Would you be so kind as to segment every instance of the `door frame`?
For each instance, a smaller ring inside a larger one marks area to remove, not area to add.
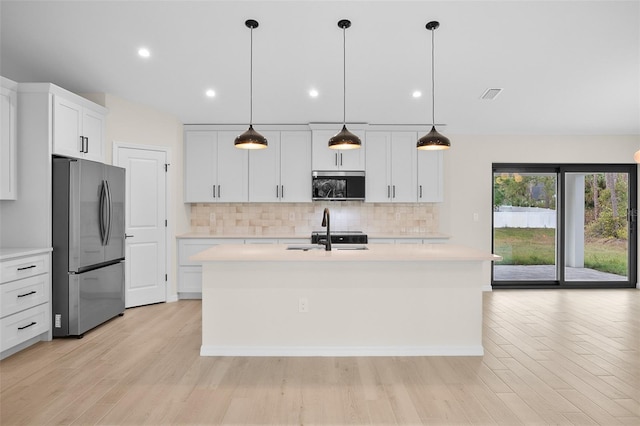
[[[493,264],[491,268],[491,284],[493,289],[539,289],[598,288],[608,289],[621,288],[640,288],[638,281],[638,196],[638,170],[635,164],[611,164],[597,163],[593,164],[539,163],[493,163],[491,171],[492,182],[496,171],[547,173],[552,172],[557,174],[557,186],[556,263],[558,275],[556,280],[540,281],[494,281]],[[628,190],[628,207],[633,212],[629,227],[628,244],[628,280],[619,282],[583,281],[566,281],[564,273],[565,265],[565,228],[566,212],[565,207],[566,173],[592,172],[596,170],[602,172],[629,173]],[[492,211],[491,218],[491,248],[494,252],[494,216]],[[492,208],[494,194],[492,189]]]
[[[165,235],[165,265],[167,278],[165,288],[165,302],[174,302],[178,301],[177,291],[172,293],[170,290],[174,288],[173,275],[173,265],[170,259],[175,248],[175,244],[168,244],[173,240],[169,237],[173,234],[174,223],[171,206],[173,202],[169,188],[169,184],[172,180],[170,179],[172,170],[171,166],[171,148],[163,146],[136,144],[118,141],[113,141],[112,150],[112,164],[116,164],[119,157],[119,149],[122,148],[161,152],[165,154],[166,161],[165,184],[165,198],[166,202],[165,209],[165,216],[167,220],[167,225]]]

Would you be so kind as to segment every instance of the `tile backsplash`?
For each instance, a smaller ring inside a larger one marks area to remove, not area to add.
[[[343,231],[363,231],[370,234],[413,234],[438,232],[438,205],[427,203],[402,203],[394,204],[347,201],[348,202],[278,203],[231,203],[191,204],[191,232],[218,235],[307,235],[316,230],[320,230],[324,207],[330,208],[332,230]]]

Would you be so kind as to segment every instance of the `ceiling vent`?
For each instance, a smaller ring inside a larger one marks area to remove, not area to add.
[[[501,88],[489,88],[481,95],[480,99],[485,100],[494,100],[501,93],[503,89]]]

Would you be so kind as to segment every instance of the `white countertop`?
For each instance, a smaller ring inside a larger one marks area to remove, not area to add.
[[[0,248],[0,261],[5,260],[22,257],[41,254],[51,252],[53,248]]]
[[[340,250],[340,244],[335,244],[332,251],[327,251],[323,249],[299,250],[287,250],[288,245],[284,244],[262,245],[224,245],[213,247],[190,257],[190,261],[201,262],[248,262],[261,262],[266,261],[295,262],[306,261],[317,262],[327,261],[350,262],[385,262],[448,261],[500,261],[501,257],[487,252],[459,245],[441,244],[425,244],[421,245],[409,244],[366,244],[367,250]]]

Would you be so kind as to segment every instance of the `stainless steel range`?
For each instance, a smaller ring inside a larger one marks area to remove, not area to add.
[[[331,231],[331,244],[368,244],[368,235],[360,231]],[[321,240],[326,240],[326,231],[313,231],[311,237],[311,244],[319,244]]]

